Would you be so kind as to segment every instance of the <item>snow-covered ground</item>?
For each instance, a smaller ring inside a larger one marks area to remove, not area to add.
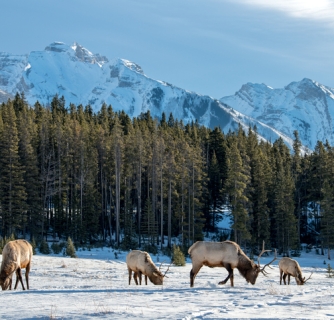
[[[128,274],[125,262],[126,253],[118,253],[118,260],[111,249],[105,248],[88,251],[77,251],[78,258],[74,259],[58,255],[44,255],[38,254],[34,256],[30,278],[30,290],[23,291],[20,284],[17,290],[0,292],[0,319],[129,319],[133,318],[154,319],[334,319],[334,279],[327,276],[327,264],[326,257],[312,253],[302,252],[302,256],[296,259],[300,264],[306,277],[313,271],[312,278],[303,286],[297,286],[293,278],[290,286],[280,286],[279,281],[278,261],[273,262],[273,269],[267,269],[270,273],[267,278],[260,274],[255,285],[248,284],[235,270],[234,288],[228,284],[222,286],[216,285],[228,275],[225,269],[203,267],[196,278],[194,288],[189,287],[189,273],[191,269],[191,263],[189,259],[185,267],[171,266],[163,286],[155,286],[151,283],[137,287],[133,282],[128,286]],[[158,265],[162,261],[166,261],[162,269],[167,267],[167,257],[151,256]],[[261,257],[261,264],[269,262],[273,256]]]

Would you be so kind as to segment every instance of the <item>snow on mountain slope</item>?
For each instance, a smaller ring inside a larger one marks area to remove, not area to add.
[[[261,138],[274,141],[281,136],[290,147],[292,143],[290,131],[286,130],[287,134],[281,134],[280,129],[262,120],[259,114],[257,119],[242,110],[236,111],[216,99],[184,90],[162,81],[154,80],[146,76],[139,65],[124,59],[116,59],[110,60],[98,54],[94,54],[77,43],[70,46],[60,42],[54,42],[41,51],[34,51],[27,55],[17,56],[5,53],[0,53],[0,97],[3,101],[14,96],[18,92],[23,92],[29,104],[33,105],[37,101],[46,106],[49,105],[55,95],[64,96],[67,106],[71,103],[78,105],[90,105],[94,111],[98,111],[104,103],[113,107],[115,111],[123,110],[131,117],[139,116],[143,112],[150,111],[152,116],[160,118],[163,111],[168,117],[171,112],[174,117],[186,123],[197,120],[200,124],[213,128],[219,125],[224,132],[236,130],[240,124],[247,132],[249,126],[256,126]]]
[[[26,90],[25,84],[23,78],[23,73],[25,68],[27,64],[28,55],[24,55],[20,56],[16,55],[11,55],[6,53],[0,52],[0,101],[5,101],[9,98],[12,97],[11,92],[13,92],[12,88],[16,87],[15,92],[17,91],[21,92]]]
[[[233,96],[224,97],[219,100],[242,113],[258,120],[274,128],[289,137],[293,139],[293,131],[297,129],[302,144],[313,150],[318,140],[325,142],[327,139],[331,145],[334,145],[334,89],[328,87],[306,78],[298,82],[293,82],[282,89],[274,89],[262,84],[257,84],[247,83]]]
[[[139,65],[123,59],[115,59],[111,61],[104,57],[95,55],[76,43],[72,46],[68,46],[63,43],[56,42],[46,47],[44,51],[36,51],[24,56],[17,56],[1,53],[0,58],[0,89],[8,95],[14,96],[18,92],[24,92],[27,100],[30,104],[34,104],[37,100],[44,105],[48,105],[56,94],[64,97],[67,103],[82,104],[90,104],[94,110],[98,111],[103,103],[111,104],[115,110],[124,110],[131,116],[137,116],[142,112],[151,111],[152,116],[160,116],[163,111],[168,115],[171,111],[174,116],[187,122],[197,119],[203,124],[210,125],[210,116],[212,109],[217,109],[217,105],[211,106],[213,99],[183,90],[161,81],[156,81],[147,77]]]

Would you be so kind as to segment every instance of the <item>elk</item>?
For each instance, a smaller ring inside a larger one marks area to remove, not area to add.
[[[282,284],[282,279],[283,277],[284,285],[286,285],[286,278],[288,275],[288,286],[290,283],[290,276],[294,277],[296,281],[297,285],[304,285],[311,277],[313,273],[306,279],[302,275],[302,271],[297,261],[293,259],[287,257],[283,257],[279,262],[280,278],[280,284]]]
[[[275,250],[275,258],[261,269],[260,264],[260,258],[263,253],[272,250],[264,250],[264,241],[262,250],[258,257],[258,264],[256,264],[251,260],[247,256],[242,250],[238,244],[232,241],[216,242],[197,241],[189,248],[188,252],[192,260],[192,269],[190,272],[190,287],[194,287],[194,281],[197,274],[203,265],[210,267],[224,267],[228,271],[228,275],[225,280],[219,282],[218,284],[225,284],[230,278],[230,283],[233,288],[234,284],[234,280],[233,269],[237,268],[240,274],[249,282],[254,285],[260,272],[266,275],[265,268],[278,258]]]
[[[132,272],[134,272],[133,277],[137,286],[138,284],[137,276],[139,279],[139,283],[141,286],[142,279],[142,275],[146,276],[145,277],[145,283],[147,286],[147,277],[154,285],[163,285],[163,280],[169,270],[169,266],[164,275],[161,273],[160,268],[158,269],[153,262],[150,256],[147,252],[138,250],[133,250],[127,255],[126,260],[128,270],[129,274],[129,286],[131,281]]]
[[[27,287],[29,290],[29,275],[31,264],[32,257],[33,253],[32,246],[25,240],[15,240],[7,243],[3,249],[2,256],[2,260],[0,272],[0,284],[3,290],[12,289],[12,277],[15,271],[16,275],[16,281],[14,289],[16,289],[20,280],[23,290],[26,290],[23,283],[21,270],[26,269],[25,275]]]

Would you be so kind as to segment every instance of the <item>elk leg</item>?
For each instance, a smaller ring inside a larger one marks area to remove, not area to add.
[[[129,277],[129,286],[131,282],[132,273],[132,270],[130,269],[128,269]]]
[[[147,278],[148,278],[146,274],[145,276],[145,285],[147,285]]]
[[[140,271],[138,273],[139,279],[139,283],[141,286],[142,282],[142,272]]]
[[[287,274],[284,273],[283,277],[284,285],[286,285],[286,280]]]
[[[283,272],[281,269],[280,272],[280,286],[282,283]]]
[[[221,281],[218,283],[219,285],[226,284],[226,282],[230,279],[231,286],[233,287],[234,285],[234,277],[233,270],[230,264],[226,264],[228,265],[224,265],[228,272],[228,276],[222,281]]]
[[[9,290],[12,290],[12,275],[9,281]]]
[[[288,274],[288,285],[290,285],[290,274]]]
[[[138,279],[137,281],[138,273],[136,272],[135,271],[133,277],[136,284],[137,286],[138,284]]]
[[[17,269],[16,271],[16,280],[15,284],[14,289],[16,289],[19,281],[19,275]]]
[[[24,283],[23,285],[22,275],[21,268],[18,268],[16,272],[17,275],[16,284],[14,288],[15,289],[17,288],[18,280],[19,280],[22,286],[23,290],[25,290]]]
[[[27,288],[29,291],[29,278],[30,266],[30,262],[26,267],[25,277],[26,279]]]
[[[193,287],[194,285],[194,281],[197,274],[200,270],[202,266],[203,265],[198,266],[194,266],[193,264],[193,267],[191,271],[190,272],[190,287]]]

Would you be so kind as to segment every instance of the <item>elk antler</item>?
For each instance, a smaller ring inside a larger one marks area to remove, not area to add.
[[[305,280],[305,276],[303,279],[303,283],[306,283],[311,277],[313,273],[313,271],[310,276]]]
[[[270,268],[270,264],[274,262],[277,258],[277,252],[275,248],[275,250],[274,259],[268,263],[264,265],[264,267],[260,270],[265,276],[267,276],[265,275],[269,273],[264,270],[265,268],[265,267],[269,266]],[[271,251],[270,249],[269,251]]]
[[[165,261],[162,261],[159,267],[159,271],[160,271],[162,266],[164,262]]]
[[[167,277],[166,274],[168,271],[170,267],[173,263],[175,261],[172,261],[168,267],[166,271],[163,276],[163,277]]]
[[[275,252],[274,259],[268,263],[264,265],[264,267],[260,270],[266,277],[267,272],[263,269],[266,269],[264,268],[268,266],[270,267],[269,265],[277,259],[277,252],[275,248]],[[263,245],[261,253],[258,256],[258,265],[260,268],[260,258],[264,252],[269,252],[273,250],[266,250],[264,249],[265,243],[263,240]]]
[[[263,242],[262,251],[261,252],[258,256],[258,264],[260,267],[260,257],[261,257],[263,253],[272,251],[270,250],[265,250],[264,248],[265,244],[264,240]]]

